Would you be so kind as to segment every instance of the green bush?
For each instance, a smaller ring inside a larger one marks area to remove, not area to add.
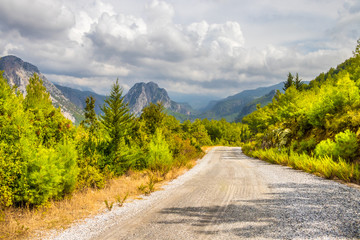
[[[351,130],[346,130],[345,132],[341,132],[339,133],[335,136],[335,140],[336,144],[334,152],[334,157],[336,156],[337,158],[340,157],[346,160],[352,160],[356,155],[358,148],[356,134],[350,131]]]
[[[81,189],[84,188],[90,187],[99,189],[104,188],[105,184],[105,178],[98,168],[94,166],[88,165],[84,166],[86,167],[80,169],[79,175],[78,177],[77,188]]]
[[[148,167],[150,170],[159,171],[162,173],[166,173],[170,170],[173,161],[171,151],[170,153],[169,147],[167,143],[163,138],[161,130],[157,129],[155,132],[155,134],[150,142],[149,147],[149,151],[148,155],[147,162]]]
[[[62,197],[66,194],[70,193],[74,190],[77,178],[78,171],[76,163],[77,154],[75,150],[71,145],[65,144],[64,145],[60,145],[55,149],[48,149],[41,146],[35,147],[28,146],[22,150],[21,158],[25,162],[23,172],[20,179],[18,181],[18,186],[15,190],[15,202],[19,204],[32,205],[40,205],[45,203],[51,199],[58,199]]]
[[[298,152],[301,153],[303,153],[304,152],[309,154],[315,149],[316,145],[316,140],[314,138],[310,138],[312,139],[306,140],[307,139],[300,141],[299,146]]]
[[[358,148],[356,134],[350,131],[351,130],[346,130],[345,132],[341,132],[336,135],[335,138],[335,142],[329,139],[322,141],[316,146],[315,151],[315,155],[320,157],[327,156],[331,156],[336,160],[339,158],[341,158],[349,161],[353,159],[356,155]]]
[[[319,157],[329,156],[333,156],[335,151],[335,145],[336,145],[332,140],[328,139],[322,141],[316,146],[315,151],[315,155]]]

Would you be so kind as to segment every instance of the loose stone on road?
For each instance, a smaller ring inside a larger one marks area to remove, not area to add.
[[[199,163],[196,167],[170,184],[162,191],[156,192],[147,199],[137,201],[115,211],[112,216],[94,223],[89,220],[82,225],[76,226],[60,235],[55,239],[198,239],[360,239],[360,191],[336,182],[322,179],[312,175],[281,166],[269,164],[246,156],[241,152],[241,148],[217,147],[210,151]]]

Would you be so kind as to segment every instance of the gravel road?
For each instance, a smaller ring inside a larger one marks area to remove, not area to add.
[[[332,181],[322,179],[312,175],[281,166],[269,164],[246,156],[242,153],[240,148],[218,147],[210,151],[193,169],[164,187],[164,190],[156,192],[142,200],[137,200],[108,212],[80,223],[52,238],[53,239],[153,239],[302,239],[360,239],[360,190]]]

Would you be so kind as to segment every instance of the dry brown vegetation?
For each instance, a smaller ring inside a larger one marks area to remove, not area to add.
[[[127,201],[138,198],[143,194],[148,194],[153,191],[161,189],[161,186],[165,184],[169,181],[176,178],[195,165],[196,161],[192,160],[184,167],[171,169],[164,177],[157,173],[152,173],[148,171],[138,172],[129,171],[126,175],[120,177],[109,181],[104,189],[95,190],[93,189],[88,189],[84,191],[79,191],[60,201],[54,201],[45,206],[42,206],[35,209],[29,209],[11,207],[0,211],[0,239],[26,239],[43,238],[49,234],[52,230],[57,230],[64,229],[70,226],[74,221],[86,218],[108,210],[105,204],[105,199],[109,204],[111,203],[120,205],[119,201],[123,200],[125,197]],[[155,187],[149,187],[152,181]]]

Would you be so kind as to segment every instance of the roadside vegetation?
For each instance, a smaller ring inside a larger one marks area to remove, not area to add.
[[[322,73],[308,84],[303,84],[298,75],[289,74],[287,79],[284,83],[284,93],[278,91],[270,104],[264,107],[258,106],[257,110],[244,118],[242,122],[247,124],[251,132],[251,140],[243,146],[243,150],[247,155],[260,158],[270,162],[286,165],[332,179],[336,178],[349,182],[360,183],[359,165],[360,161],[360,94],[359,90],[360,84],[360,39],[352,57],[336,67],[331,69],[326,73]]]
[[[53,107],[50,97],[37,74],[30,78],[25,97],[15,88],[11,88],[0,73],[0,239],[13,239],[30,237],[39,230],[65,226],[76,219],[98,212],[99,208],[111,210],[115,206],[122,206],[126,200],[140,194],[150,194],[165,180],[173,179],[185,170],[191,168],[203,154],[202,146],[223,145],[238,145],[247,138],[250,133],[246,125],[239,123],[229,123],[224,120],[218,121],[198,120],[181,123],[173,117],[166,114],[162,104],[151,104],[144,109],[140,117],[133,117],[123,99],[122,89],[116,80],[102,108],[103,115],[98,116],[95,112],[95,100],[91,97],[86,99],[85,119],[79,126],[75,126],[61,114],[61,110]]]

